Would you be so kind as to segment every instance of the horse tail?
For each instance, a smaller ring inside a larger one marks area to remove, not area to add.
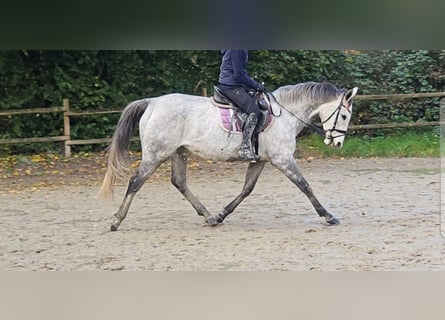
[[[138,125],[139,121],[146,110],[150,102],[149,98],[135,101],[126,106],[121,115],[114,133],[110,144],[107,149],[107,168],[103,182],[98,196],[103,199],[109,199],[112,195],[115,183],[119,179],[127,179],[131,174],[131,165],[129,153],[130,140]]]

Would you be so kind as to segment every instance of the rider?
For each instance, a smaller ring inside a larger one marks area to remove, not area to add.
[[[258,123],[262,114],[258,106],[255,98],[248,93],[248,89],[253,89],[261,92],[265,91],[265,87],[248,76],[246,69],[248,58],[248,50],[222,50],[222,62],[220,68],[219,83],[218,88],[222,90],[223,94],[233,102],[248,115],[246,122],[243,129],[243,137],[241,147],[239,154],[241,158],[255,161],[259,160],[254,151],[252,144],[252,139],[257,128]]]

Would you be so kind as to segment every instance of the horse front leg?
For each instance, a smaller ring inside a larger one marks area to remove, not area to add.
[[[237,206],[252,192],[261,173],[265,165],[265,162],[251,162],[248,167],[246,174],[245,181],[243,188],[240,194],[231,202],[226,206],[224,208],[223,212],[217,216],[218,223],[222,223],[227,216],[234,211]]]
[[[180,147],[171,157],[172,170],[171,181],[173,185],[177,188],[186,199],[193,207],[199,215],[203,216],[208,224],[213,226],[218,224],[217,219],[210,214],[206,208],[197,198],[190,190],[187,184],[186,177],[187,163],[187,159],[186,150]]]
[[[272,164],[276,167],[288,177],[308,198],[312,204],[314,208],[320,217],[324,217],[326,219],[326,223],[330,225],[336,225],[340,223],[338,219],[336,218],[324,208],[315,196],[311,188],[308,183],[299,170],[296,163],[295,158],[291,157],[284,161],[272,161]]]

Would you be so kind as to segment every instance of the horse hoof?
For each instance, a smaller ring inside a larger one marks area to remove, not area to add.
[[[110,230],[113,231],[117,231],[118,227],[117,225],[112,224]]]
[[[327,220],[326,221],[327,224],[330,225],[339,225],[340,223],[340,222],[337,218],[333,217]]]
[[[218,218],[212,216],[212,217],[207,218],[206,220],[207,224],[209,224],[211,226],[216,226],[220,223],[218,219]]]

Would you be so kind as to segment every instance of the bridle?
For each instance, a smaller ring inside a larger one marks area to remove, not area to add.
[[[274,96],[272,92],[267,91],[268,94],[273,97],[273,98],[278,105],[306,126],[310,128],[316,132],[322,135],[328,133],[329,133],[328,139],[332,140],[338,137],[345,136],[347,132],[346,130],[338,129],[336,127],[340,114],[341,108],[345,108],[350,114],[351,112],[348,107],[344,103],[344,99],[347,92],[343,93],[342,97],[339,104],[326,120],[321,123],[324,124],[332,118],[336,113],[334,123],[331,129],[324,130],[324,128],[311,122],[308,122],[302,119],[297,115],[279,103],[275,96]],[[331,136],[334,131],[341,134],[335,136]]]
[[[325,130],[325,134],[328,134],[327,138],[331,140],[331,142],[336,138],[343,136],[345,136],[347,132],[346,130],[338,129],[336,128],[339,116],[340,116],[341,109],[344,108],[349,112],[347,113],[351,113],[350,109],[344,104],[345,93],[344,93],[340,102],[340,103],[335,110],[331,113],[329,117],[322,122],[322,124],[324,124],[331,119],[334,115],[335,113],[335,119],[333,125],[334,126],[330,129]],[[332,134],[334,131],[341,134],[334,136]]]

